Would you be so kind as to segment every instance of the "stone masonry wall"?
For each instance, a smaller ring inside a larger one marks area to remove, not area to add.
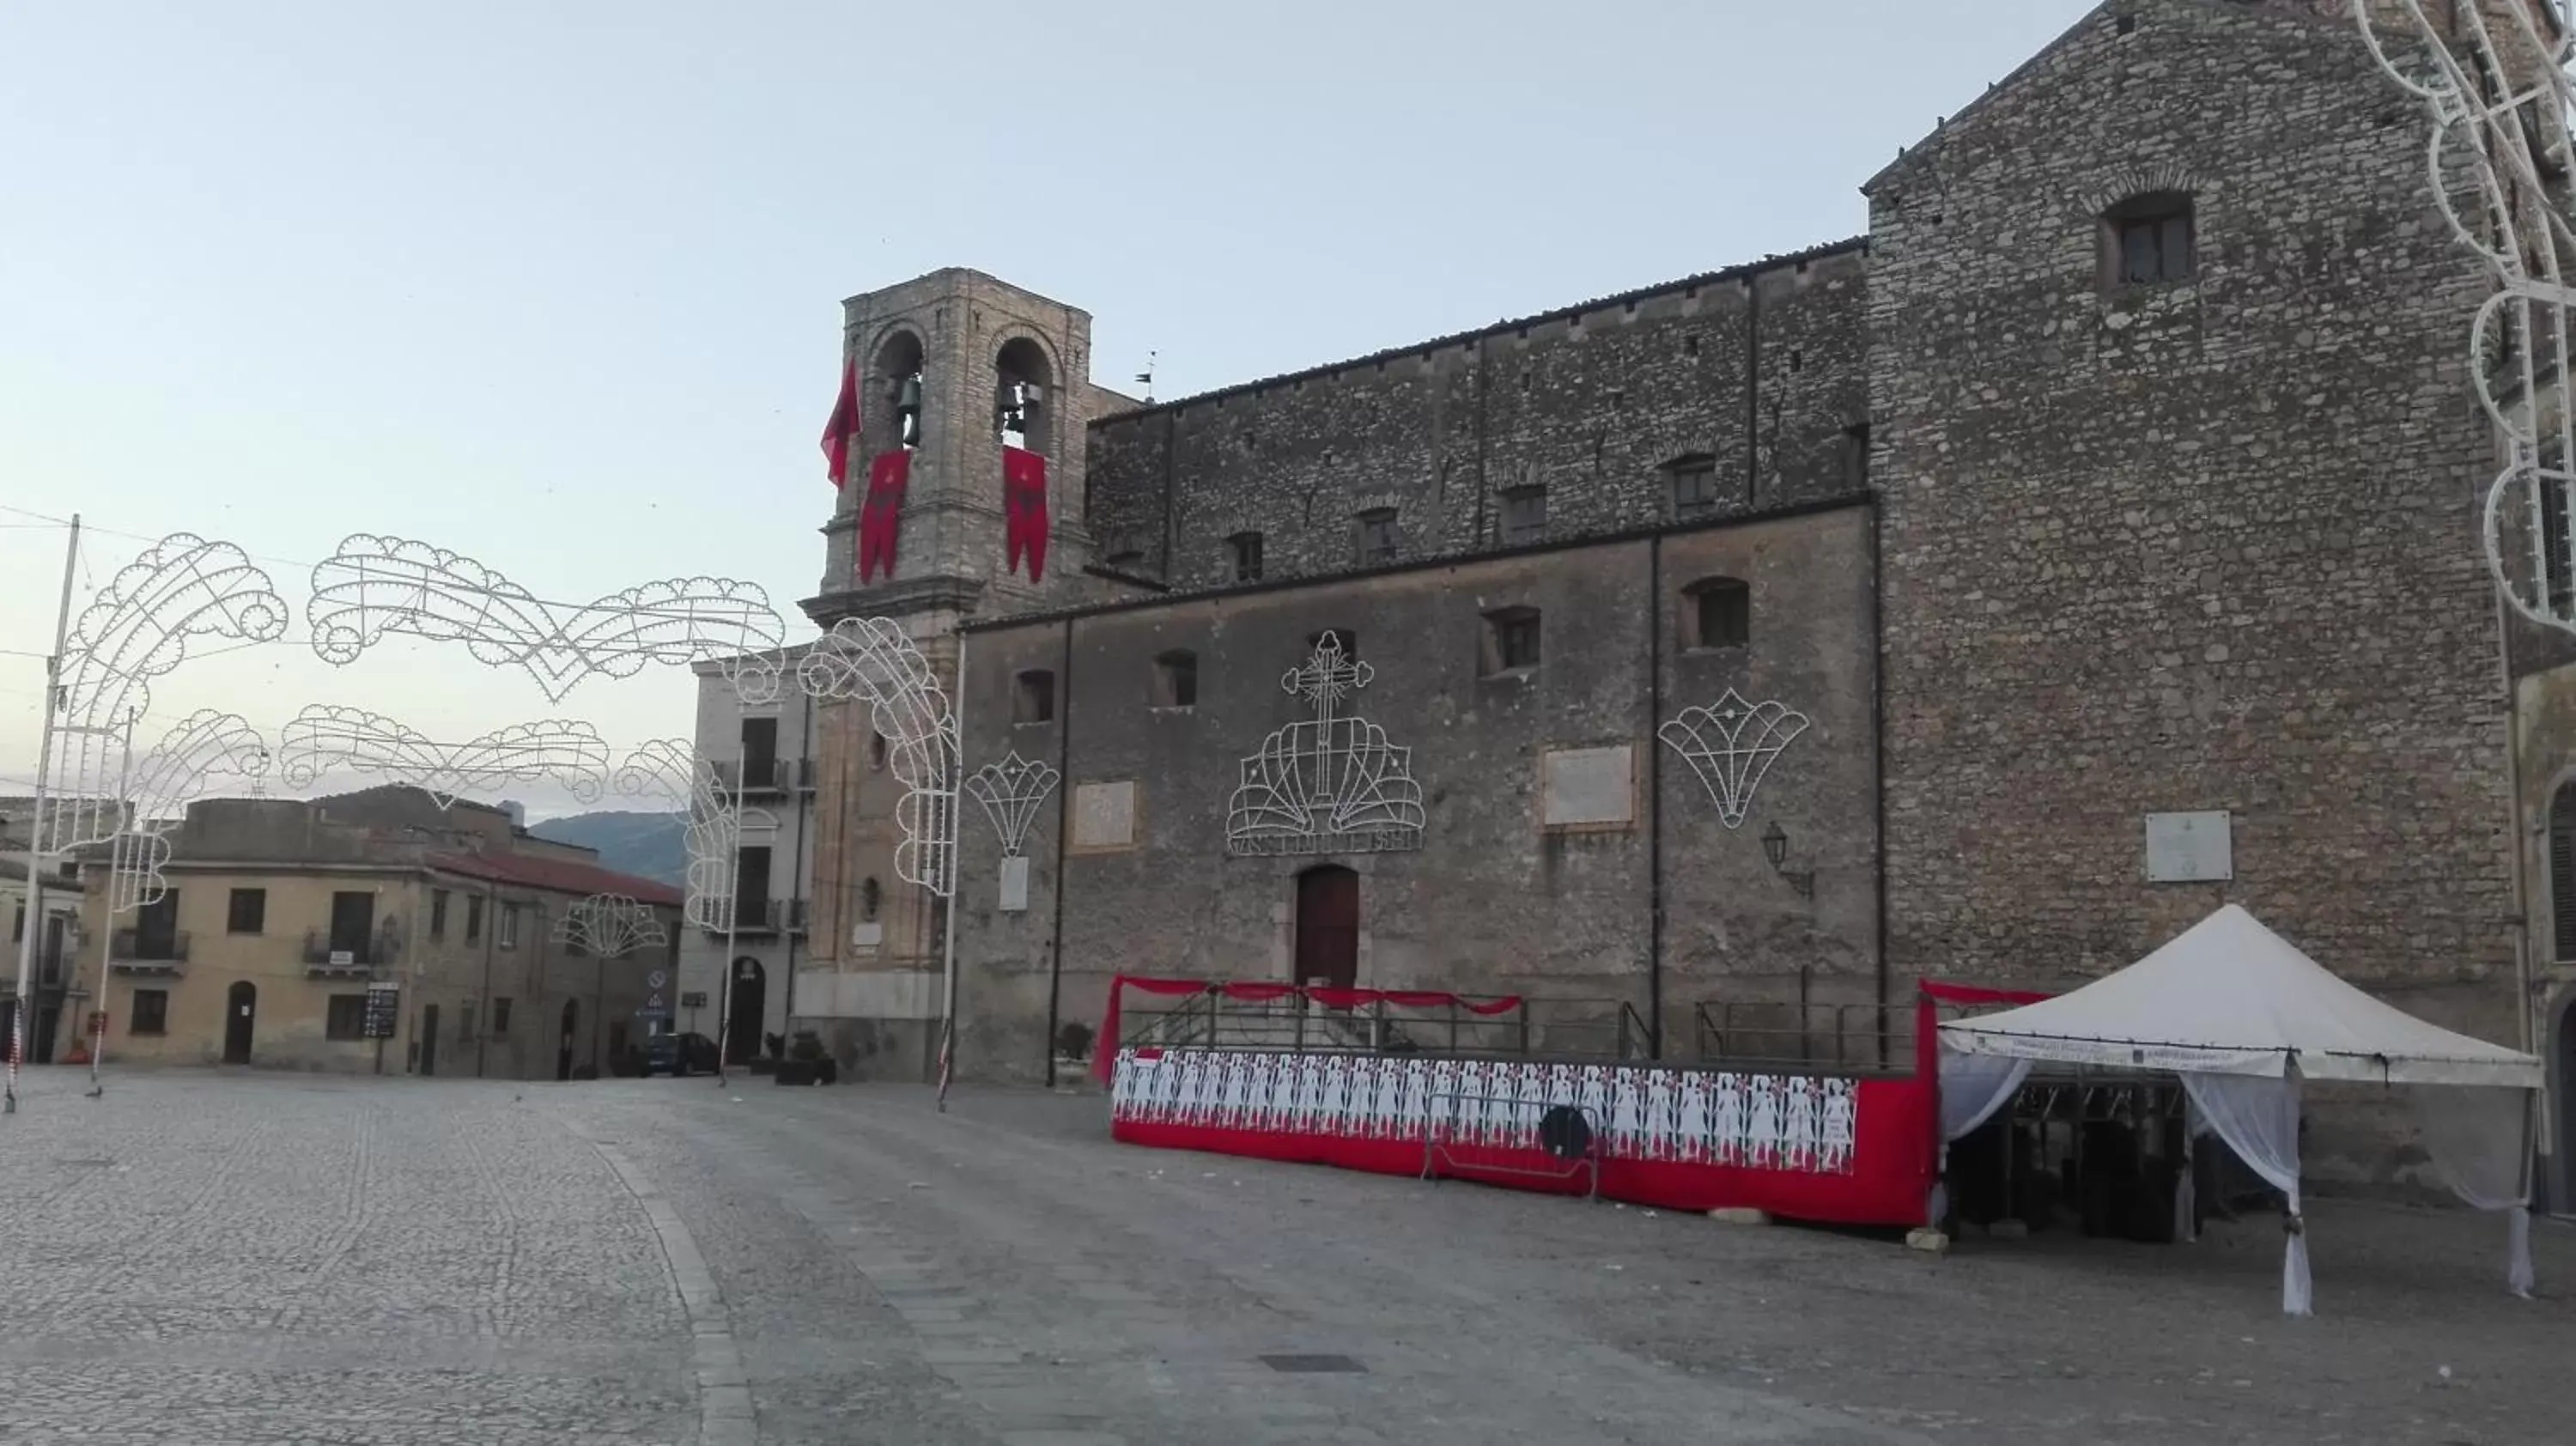
[[[993,626],[968,635],[964,756],[970,770],[1013,753],[1064,771],[1030,828],[1027,911],[999,909],[1000,847],[984,816],[971,809],[961,832],[961,1073],[1024,1080],[1044,1071],[1049,1017],[1097,1027],[1113,972],[1281,980],[1293,975],[1296,875],[1322,862],[1360,873],[1363,985],[1522,993],[1549,1001],[1538,1018],[1568,1025],[1560,1048],[1605,1048],[1622,1002],[1649,1016],[1654,832],[1660,826],[1664,898],[1663,1017],[1667,1053],[1691,1052],[1693,1005],[1706,1000],[1871,1000],[1874,990],[1876,898],[1869,509],[1842,507],[1636,539]],[[1227,856],[1228,799],[1268,732],[1311,714],[1281,683],[1326,628],[1353,638],[1374,675],[1348,705],[1410,752],[1429,818],[1419,850],[1271,858]],[[1716,706],[1730,686],[1754,701],[1777,698],[1812,720],[1765,774],[1746,817],[1730,829],[1679,752],[1656,741],[1656,724],[1693,705]],[[1540,774],[1548,751],[1626,746],[1634,795],[1625,824],[1549,827]],[[1752,632],[1745,646],[1688,648],[1685,588],[1719,576],[1751,585]],[[1484,614],[1513,606],[1540,610],[1542,658],[1535,670],[1485,674]],[[1132,784],[1133,842],[1087,848],[1064,814],[1081,789]],[[1195,705],[1156,706],[1154,660],[1179,648],[1197,657]],[[1759,838],[1777,820],[1791,838],[1790,866],[1816,872],[1813,900],[1772,870]],[[1055,719],[1014,722],[1020,674],[1054,674]]]
[[[1563,540],[1646,527],[1672,518],[1668,463],[1697,453],[1716,467],[1718,515],[1739,515],[1852,491],[1859,483],[1855,428],[1865,422],[1862,338],[1864,259],[1854,241],[1691,279],[1483,331],[1105,418],[1089,429],[1090,514],[1103,556],[1133,555],[1129,568],[1192,589],[1233,583],[1229,536],[1260,532],[1267,578],[1337,574],[1357,567],[1356,515],[1393,508],[1404,559],[1453,556],[1507,545],[1501,494],[1533,485],[1547,489],[1545,540]]]
[[[2477,551],[2475,503],[2493,459],[2463,371],[2463,331],[2485,285],[2430,205],[2419,110],[2379,73],[2347,22],[2201,0],[2130,0],[2103,9],[1871,183],[1870,402],[1882,503],[1890,952],[1896,973],[2064,981],[2124,965],[2224,900],[2239,900],[2333,969],[2441,1022],[2509,1042],[2516,1038],[2506,725],[2495,608]],[[2100,213],[2126,196],[2167,189],[2193,194],[2199,252],[2194,279],[2141,289],[2105,285]],[[2150,810],[2232,810],[2234,882],[2149,885],[2142,834]]]

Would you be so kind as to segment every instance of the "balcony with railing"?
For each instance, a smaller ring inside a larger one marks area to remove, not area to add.
[[[380,928],[374,934],[354,940],[335,941],[328,930],[309,929],[303,939],[301,956],[309,978],[366,977],[378,966],[396,962],[400,953],[400,938],[393,930]]]
[[[114,930],[111,936],[108,961],[113,972],[139,975],[156,974],[175,975],[181,973],[189,959],[190,935],[186,930],[147,930],[129,927]]]
[[[740,935],[774,935],[784,933],[805,933],[808,928],[810,901],[806,899],[752,899],[736,900],[731,932]],[[721,905],[710,915],[716,925],[705,930],[709,935],[720,936],[726,933]]]
[[[815,772],[811,760],[793,759],[751,759],[747,760],[712,760],[711,764],[719,790],[729,793],[739,792],[743,797],[765,797],[812,790],[815,786]]]

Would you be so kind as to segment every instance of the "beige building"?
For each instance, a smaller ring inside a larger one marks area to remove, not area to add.
[[[38,900],[31,909],[27,859],[22,854],[0,858],[0,916],[11,920],[5,955],[0,955],[0,1049],[5,1049],[15,1010],[20,953],[31,930],[35,934],[29,979],[36,1008],[30,1013],[26,1058],[40,1062],[56,1056],[57,1043],[65,1034],[66,994],[82,902],[82,888],[76,876],[44,879]]]
[[[681,897],[665,884],[598,868],[593,851],[531,837],[502,811],[464,802],[442,809],[418,793],[388,788],[314,801],[231,799],[196,803],[174,835],[161,898],[110,920],[103,864],[90,864],[81,975],[108,1013],[107,1059],[185,1064],[240,1064],[337,1072],[559,1079],[617,1072],[668,1007]]]

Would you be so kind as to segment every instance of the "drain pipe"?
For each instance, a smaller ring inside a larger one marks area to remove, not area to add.
[[[1648,688],[1649,716],[1646,733],[1649,854],[1649,1057],[1662,1058],[1664,1029],[1662,972],[1666,922],[1661,821],[1661,759],[1659,731],[1663,712],[1662,665],[1663,588],[1661,581],[1661,533],[1649,538],[1648,625]]]
[[[1057,801],[1059,808],[1057,867],[1051,903],[1053,921],[1050,948],[1050,980],[1047,1034],[1043,1044],[1046,1084],[1051,1088],[1057,1084],[1056,1040],[1060,1025],[1060,992],[1070,812],[1070,728],[1073,716],[1072,675],[1072,616],[1063,620],[1060,647],[1059,673],[1064,705],[1058,717],[1059,748]],[[1093,1040],[1092,1049],[1115,1048],[1115,1041]]]

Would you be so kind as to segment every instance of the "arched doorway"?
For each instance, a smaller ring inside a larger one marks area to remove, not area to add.
[[[1298,874],[1295,931],[1296,982],[1348,989],[1357,985],[1360,898],[1358,874],[1346,867],[1325,863]]]
[[[561,1014],[558,1045],[557,1080],[566,1082],[572,1078],[574,1065],[574,1044],[578,1024],[577,1001],[567,999]]]
[[[727,1014],[725,1051],[728,1059],[738,1061],[751,1059],[758,1054],[765,1015],[765,969],[757,959],[746,956],[735,959],[731,973],[731,986]]]
[[[223,1060],[227,1064],[249,1064],[253,1045],[257,989],[249,981],[238,981],[231,985],[227,997],[225,1038]]]

